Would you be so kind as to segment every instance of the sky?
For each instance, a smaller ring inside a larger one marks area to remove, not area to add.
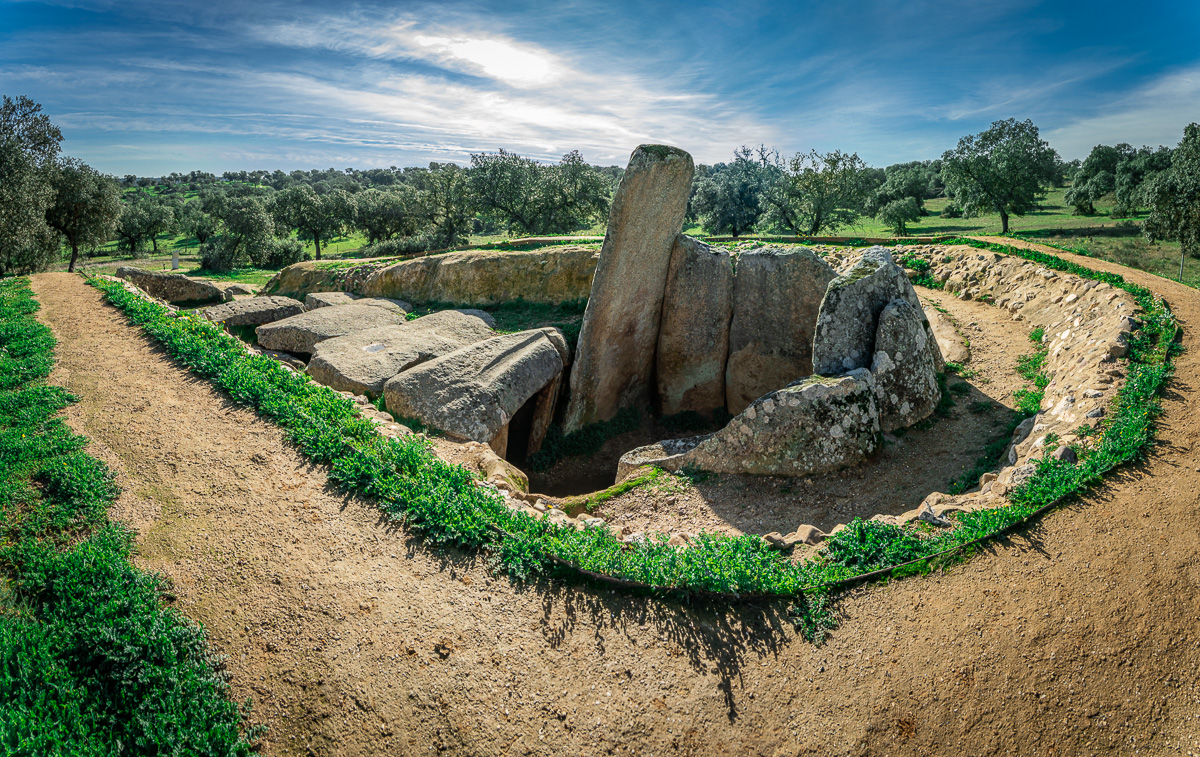
[[[1085,157],[1094,144],[1176,145],[1188,122],[1200,121],[1200,0],[1145,0],[1141,2],[1002,0],[824,0],[796,2],[627,2],[623,0],[375,2],[314,2],[310,0],[118,0],[0,1],[0,93],[33,98],[64,132],[63,151],[113,175],[263,169],[366,168],[469,161],[470,153],[504,149],[548,161],[577,148],[589,163],[623,166],[638,143],[669,143],[690,151],[698,163],[725,161],[737,146],[765,144],[784,153],[841,149],[876,165],[938,157],[961,138],[1003,118],[1031,119],[1065,159]]]

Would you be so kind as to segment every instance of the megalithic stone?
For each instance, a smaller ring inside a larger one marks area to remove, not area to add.
[[[678,148],[661,145],[643,145],[634,150],[614,198],[607,229],[580,332],[577,356],[570,378],[570,394],[563,427],[569,432],[588,424],[608,419],[627,406],[649,407],[655,394],[654,371],[663,297],[673,244],[681,231],[694,171],[692,156]]]
[[[660,413],[670,416],[687,410],[708,414],[725,406],[725,369],[728,350],[734,290],[734,271],[728,251],[680,234],[674,245],[664,295],[661,325],[657,349],[657,387]]]
[[[730,413],[738,414],[760,397],[813,373],[812,341],[822,299],[837,274],[830,265],[810,250],[802,248],[766,247],[740,254],[737,265],[726,377],[726,404]]]

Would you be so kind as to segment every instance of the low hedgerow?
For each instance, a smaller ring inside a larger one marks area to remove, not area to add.
[[[1011,495],[1011,506],[959,515],[953,529],[933,530],[926,525],[902,527],[858,519],[830,538],[814,559],[794,563],[756,536],[701,534],[685,548],[669,546],[663,534],[636,545],[621,541],[605,528],[567,529],[507,508],[499,494],[461,467],[439,460],[422,438],[383,439],[354,412],[352,402],[265,357],[248,354],[239,342],[213,325],[133,296],[116,284],[93,280],[114,304],[165,346],[171,355],[229,392],[236,400],[279,422],[304,453],[332,466],[331,479],[347,491],[373,498],[382,510],[422,531],[430,542],[488,550],[497,566],[520,578],[545,570],[566,570],[629,587],[747,597],[792,597],[795,622],[806,638],[820,640],[834,617],[827,607],[829,589],[874,573],[897,575],[927,570],[937,561],[954,557],[976,542],[997,535],[1026,520],[1048,504],[1078,491],[1109,469],[1138,455],[1153,435],[1152,420],[1157,411],[1156,395],[1169,375],[1168,348],[1176,329],[1167,307],[1146,290],[1125,283],[1119,276],[1071,270],[1131,291],[1147,313],[1146,324],[1132,344],[1130,377],[1098,442],[1075,464],[1058,461],[1040,463],[1037,472]],[[593,448],[631,421],[614,419],[616,428],[590,429],[588,435],[554,440],[555,455]],[[1025,250],[1001,250],[1028,258]],[[1072,264],[1037,261],[1058,268]]]
[[[64,389],[43,383],[52,368],[54,340],[50,330],[34,318],[37,307],[26,279],[0,280],[0,609],[0,748],[6,754],[34,755],[189,754],[249,755],[253,734],[239,734],[242,717],[216,661],[210,657],[203,629],[161,602],[162,577],[143,572],[131,565],[132,535],[125,527],[108,521],[107,512],[118,491],[107,465],[83,452],[87,439],[74,433],[56,414],[77,399]]]

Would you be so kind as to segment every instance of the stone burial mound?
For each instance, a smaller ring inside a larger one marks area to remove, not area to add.
[[[602,247],[575,245],[516,251],[462,251],[402,261],[367,261],[348,269],[302,263],[284,270],[258,295],[208,307],[203,315],[243,336],[253,327],[259,351],[352,398],[387,436],[428,428],[441,455],[474,465],[521,506],[571,520],[552,508],[554,497],[527,494],[528,477],[513,465],[530,467],[544,492],[573,477],[591,492],[653,468],[674,472],[694,469],[771,490],[775,508],[799,507],[804,497],[781,498],[796,485],[845,499],[833,480],[854,471],[880,470],[895,478],[920,461],[881,464],[911,429],[927,445],[921,426],[942,404],[947,355],[958,366],[972,358],[959,323],[942,307],[923,304],[899,261],[922,257],[931,275],[959,297],[1001,306],[1007,322],[1028,320],[1048,335],[1046,410],[1016,429],[1003,467],[975,489],[953,499],[924,487],[925,508],[889,518],[896,520],[993,505],[1029,472],[1042,454],[1068,455],[1081,423],[1097,422],[1121,372],[1115,365],[1136,323],[1128,296],[1046,271],[1019,259],[945,247],[835,248],[772,245],[726,249],[680,234],[693,175],[691,155],[672,146],[644,145],[634,150],[613,202]],[[477,307],[516,301],[544,306],[587,297],[576,343],[555,327],[496,331],[497,319]],[[134,275],[167,298],[232,299],[176,274]],[[602,454],[567,457],[621,425],[634,410],[642,424],[609,439]],[[971,394],[980,413],[1001,404],[958,379],[948,388]],[[725,524],[740,504],[721,505],[725,492],[705,504]],[[546,473],[532,464],[545,458],[561,462],[566,473]],[[954,427],[982,436],[991,426],[966,422]],[[807,541],[821,538],[815,526],[801,525]],[[984,437],[969,436],[971,461]],[[806,513],[827,501],[809,494]]]

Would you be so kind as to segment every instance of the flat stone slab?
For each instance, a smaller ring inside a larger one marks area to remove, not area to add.
[[[665,290],[656,359],[656,373],[659,410],[665,416],[686,411],[709,413],[725,406],[725,378],[734,287],[734,271],[728,251],[680,234],[673,245]]]
[[[565,366],[561,352],[543,329],[496,336],[473,344],[405,371],[385,383],[384,394],[389,411],[404,417],[411,417],[460,439],[491,443],[523,405],[562,373]]]
[[[233,295],[227,295],[224,289],[209,282],[191,278],[182,274],[165,272],[151,271],[129,266],[120,266],[113,272],[117,277],[129,281],[154,297],[170,302],[193,302],[231,299]]]
[[[858,369],[838,378],[808,377],[758,399],[720,431],[688,440],[675,440],[633,450],[622,458],[621,468],[649,464],[673,471],[690,466],[718,473],[799,476],[828,472],[861,462],[877,448],[880,429],[874,381],[870,371]],[[670,455],[654,460],[655,446]]]
[[[932,307],[927,307],[924,311],[944,360],[961,365],[968,363],[971,355],[969,345],[965,338],[960,334],[952,320],[945,314]]]
[[[223,323],[227,326],[260,325],[284,319],[305,312],[304,305],[298,301],[287,297],[270,296],[266,297],[252,297],[209,307],[203,310],[204,317],[211,321]]]
[[[307,294],[304,299],[304,305],[309,311],[317,308],[338,305],[350,304],[358,300],[362,299],[361,295],[354,294],[349,292],[334,291],[332,292],[317,292]]]
[[[726,374],[726,406],[731,413],[739,413],[758,398],[813,373],[813,339],[819,312],[828,287],[838,276],[827,262],[807,248],[773,246],[740,254],[737,262]]]
[[[479,318],[451,310],[433,313],[403,324],[380,326],[325,340],[316,345],[306,372],[315,380],[334,389],[376,397],[381,395],[386,382],[409,368],[445,355],[470,344],[496,336]]]
[[[258,342],[264,349],[311,354],[319,342],[329,339],[376,327],[405,323],[405,311],[395,304],[379,300],[372,301],[364,300],[349,304],[323,307],[260,326],[256,330]]]

